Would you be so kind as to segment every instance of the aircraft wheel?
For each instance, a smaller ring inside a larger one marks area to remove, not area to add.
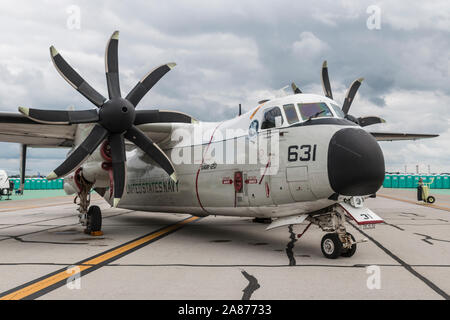
[[[351,257],[355,254],[357,247],[356,243],[353,243],[351,247],[352,248],[344,248],[342,249],[341,256],[346,257]],[[347,232],[347,236],[350,236],[353,242],[355,242],[355,239],[352,234],[348,233]]]
[[[435,197],[433,196],[428,196],[427,201],[427,203],[433,204],[435,201]]]
[[[327,233],[322,239],[321,244],[321,248],[322,252],[325,257],[330,259],[334,259],[338,258],[341,254],[342,250],[342,244],[337,233]]]
[[[86,230],[88,233],[97,232],[101,230],[102,222],[101,209],[97,206],[90,206],[87,213],[87,223]]]

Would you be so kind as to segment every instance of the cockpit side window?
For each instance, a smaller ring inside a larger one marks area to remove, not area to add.
[[[283,117],[281,111],[279,107],[274,107],[265,111],[263,121],[261,125],[261,129],[267,129],[276,127],[276,118],[279,117],[281,118],[281,125],[283,122]]]
[[[298,122],[299,120],[297,113],[296,108],[294,104],[288,104],[283,106],[284,111],[287,119],[288,124],[290,124]]]
[[[328,107],[325,103],[300,103],[298,104],[299,110],[303,120],[308,120],[311,116],[312,118],[325,117],[333,117],[333,115]]]
[[[338,117],[343,118],[345,117],[345,115],[341,108],[341,107],[338,106],[338,105],[331,103],[331,105],[334,111]]]

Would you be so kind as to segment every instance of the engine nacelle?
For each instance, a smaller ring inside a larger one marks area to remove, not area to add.
[[[75,173],[73,173],[65,177],[64,178],[64,182],[63,186],[64,190],[67,195],[71,195],[79,192],[80,191],[76,183],[75,182]]]
[[[72,194],[80,192],[80,188],[76,181],[80,181],[79,176],[80,174],[86,180],[93,183],[95,187],[103,188],[110,186],[110,176],[107,168],[110,166],[104,165],[112,162],[109,150],[109,145],[107,141],[105,141],[95,150],[75,172],[64,178],[64,189],[67,194]],[[79,124],[77,127],[75,137],[75,146],[78,146],[89,134],[93,127],[91,124]]]

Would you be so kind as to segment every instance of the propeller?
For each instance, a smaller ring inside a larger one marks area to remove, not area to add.
[[[356,118],[349,114],[349,110],[356,94],[358,90],[364,79],[365,78],[360,78],[352,82],[346,94],[342,108],[343,113],[345,114],[345,118],[356,123],[362,127],[379,123],[385,123],[385,120],[379,117],[373,116]],[[329,79],[327,61],[325,60],[322,65],[322,70],[321,74],[322,84],[325,96],[329,98],[329,99],[333,99],[331,87]]]
[[[119,31],[114,31],[107,44],[105,54],[105,66],[106,78],[109,100],[92,87],[71,67],[54,47],[50,46],[50,55],[56,69],[67,82],[99,109],[76,111],[61,111],[33,109],[19,107],[19,111],[29,118],[37,122],[48,124],[68,124],[95,123],[87,138],[69,155],[63,163],[47,176],[49,180],[58,178],[66,175],[78,168],[90,154],[92,154],[103,141],[107,140],[111,150],[112,166],[114,189],[114,197],[113,206],[117,206],[124,192],[126,179],[126,156],[124,139],[128,140],[144,151],[151,158],[164,169],[173,181],[178,181],[173,164],[163,151],[136,126],[140,124],[162,122],[173,122],[192,123],[196,121],[186,114],[172,111],[148,110],[136,111],[135,109],[140,101],[151,88],[168,72],[174,67],[176,63],[167,63],[152,70],[129,92],[126,98],[122,98],[119,79],[118,56],[118,49]]]
[[[327,61],[325,60],[322,65],[322,70],[321,74],[322,86],[326,97],[330,98],[328,99],[333,99],[330,83],[328,73]]]
[[[292,91],[293,89],[294,94],[298,94],[302,93],[302,92],[293,81],[291,84]]]

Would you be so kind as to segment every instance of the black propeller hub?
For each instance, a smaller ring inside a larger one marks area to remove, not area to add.
[[[134,122],[135,118],[135,109],[133,105],[127,100],[122,98],[117,98],[106,101],[102,106],[99,111],[99,123],[111,133],[121,133],[126,131],[131,128]]]

